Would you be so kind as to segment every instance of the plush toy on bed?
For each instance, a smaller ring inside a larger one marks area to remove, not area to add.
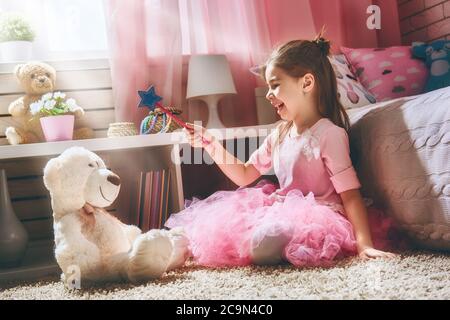
[[[450,86],[450,41],[442,40],[438,40],[428,44],[417,42],[413,43],[412,48],[413,56],[420,58],[425,60],[427,66],[430,70],[430,74],[425,87],[425,92],[427,92],[445,87]]]
[[[44,184],[50,192],[54,220],[55,252],[56,260],[63,272],[62,279],[69,285],[73,283],[75,277],[79,274],[79,281],[129,280],[133,282],[144,281],[161,277],[165,272],[183,265],[189,255],[188,242],[182,230],[152,230],[143,234],[140,229],[132,225],[126,225],[103,209],[112,204],[118,195],[120,188],[120,178],[106,167],[102,159],[95,154],[81,147],[73,147],[66,150],[59,156],[50,160],[44,170]]]

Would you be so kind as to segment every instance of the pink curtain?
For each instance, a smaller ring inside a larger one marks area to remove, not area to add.
[[[145,89],[151,84],[156,86],[157,93],[162,96],[164,105],[178,107],[183,110],[182,118],[190,121],[207,119],[207,106],[197,101],[185,102],[187,76],[188,56],[183,54],[181,34],[189,38],[190,53],[215,53],[226,54],[229,61],[237,92],[236,96],[225,97],[221,102],[220,113],[223,123],[227,126],[240,126],[256,124],[256,118],[254,90],[258,80],[247,70],[252,66],[262,62],[270,50],[271,44],[266,22],[265,7],[262,0],[147,0],[106,0],[106,10],[111,56],[111,67],[116,115],[116,121],[134,121],[138,126],[147,113],[143,108],[137,109],[139,101],[137,91]]]
[[[147,113],[144,109],[137,110],[138,98],[137,91],[145,89],[152,84],[156,86],[157,93],[162,96],[164,105],[178,107],[183,110],[183,118],[190,121],[207,119],[207,106],[197,101],[185,102],[187,71],[189,54],[183,54],[183,36],[185,40],[184,46],[191,54],[202,53],[225,53],[229,61],[238,94],[221,99],[220,117],[226,126],[256,125],[254,88],[262,83],[247,70],[252,66],[263,62],[274,45],[293,39],[312,38],[323,25],[327,26],[327,37],[331,39],[336,50],[341,44],[350,47],[375,47],[401,44],[396,0],[181,0],[105,0],[111,59],[111,67],[116,115],[116,121],[134,121],[138,126]],[[366,28],[367,8],[371,3],[381,6],[381,30],[370,30]]]

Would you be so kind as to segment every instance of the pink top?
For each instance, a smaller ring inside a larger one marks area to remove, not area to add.
[[[344,214],[341,198],[338,194],[348,190],[362,187],[351,162],[348,136],[346,131],[332,122],[327,118],[322,118],[311,127],[299,135],[293,126],[280,144],[275,143],[278,136],[278,128],[271,133],[266,138],[263,143],[250,157],[247,163],[253,164],[256,169],[262,174],[266,174],[273,167],[281,188],[275,191],[275,198],[281,198],[293,189],[299,189],[306,196],[309,192],[313,193],[317,202],[329,205],[334,209]]]

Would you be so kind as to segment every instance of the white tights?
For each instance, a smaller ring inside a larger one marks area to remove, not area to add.
[[[285,246],[287,245],[291,238],[292,234],[291,230],[287,227],[277,223],[263,226],[255,230],[251,242],[251,249],[252,262],[257,265],[272,265],[280,263],[283,259],[284,254],[283,254]]]

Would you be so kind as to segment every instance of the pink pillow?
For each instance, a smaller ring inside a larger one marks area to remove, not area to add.
[[[356,49],[341,47],[342,51],[351,65],[354,73],[358,78],[361,84],[374,95],[377,101],[384,101],[405,96],[417,95],[423,92],[424,86],[428,77],[428,71],[423,61],[413,58],[410,46],[395,46],[386,48],[364,48]]]

